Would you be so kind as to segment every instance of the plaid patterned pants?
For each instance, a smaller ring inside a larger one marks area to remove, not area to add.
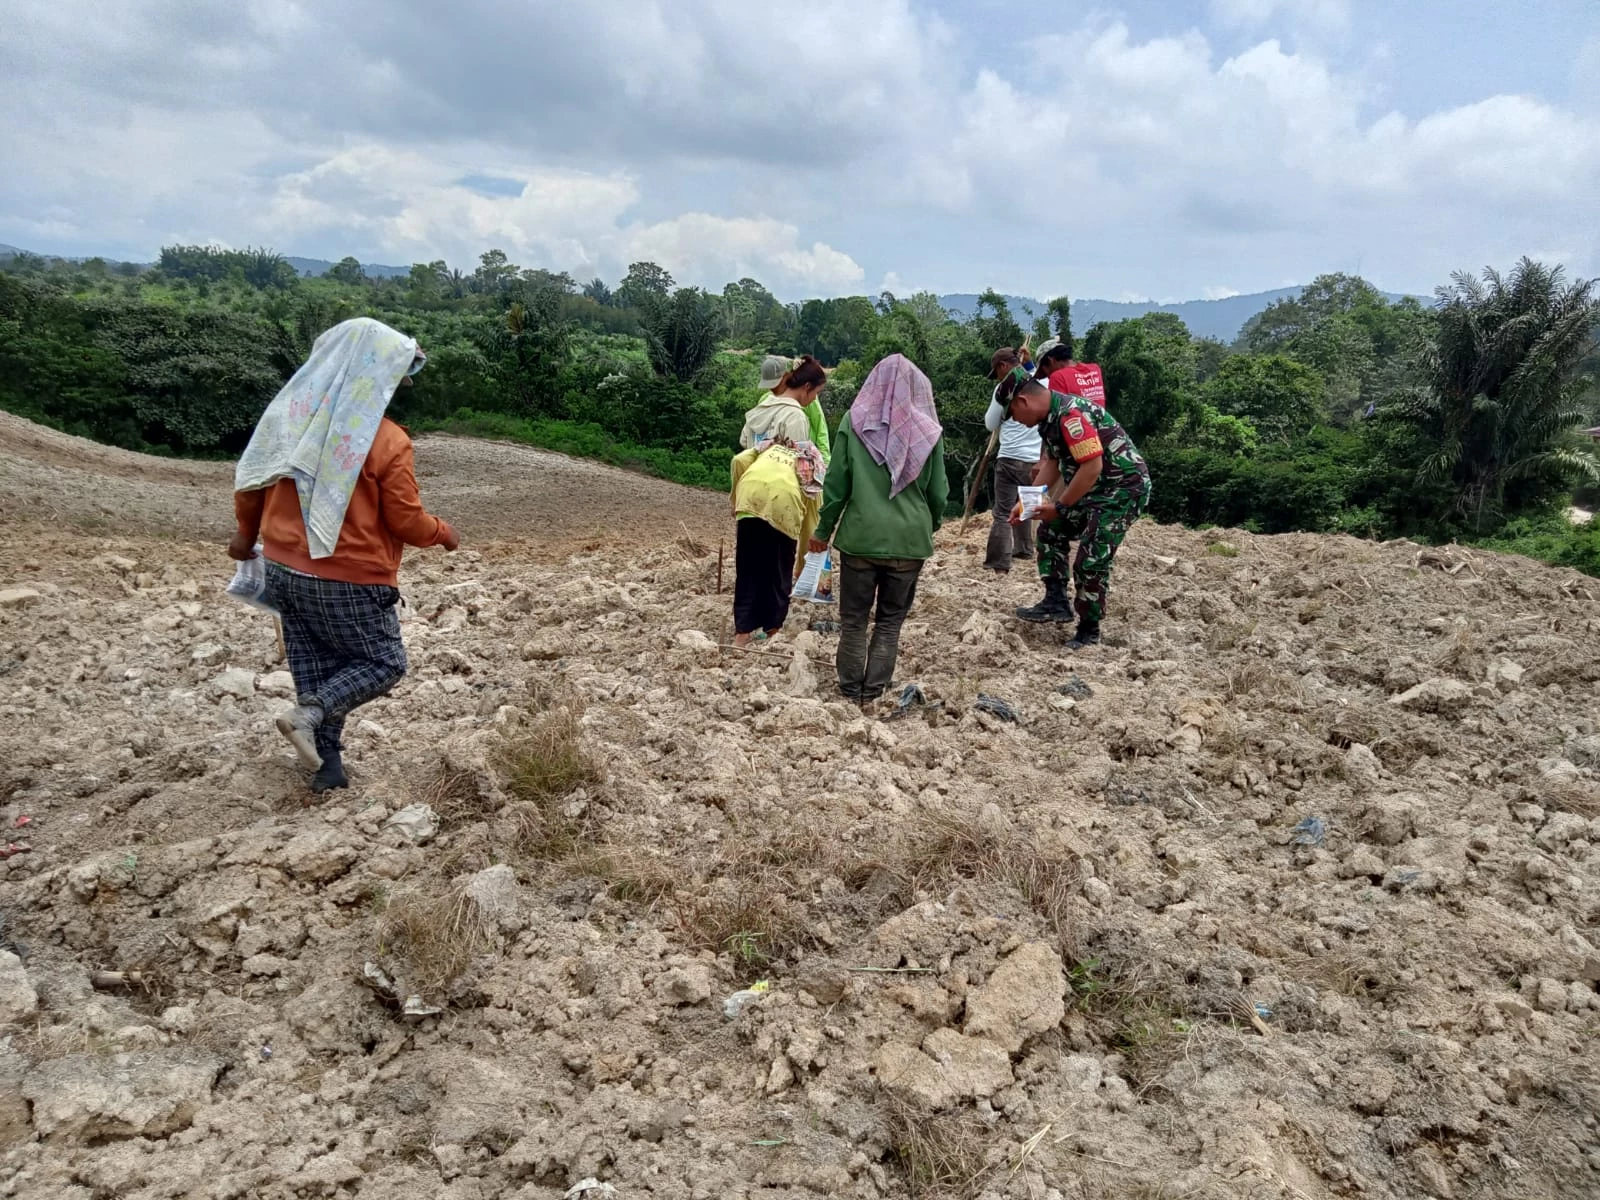
[[[325,715],[316,735],[317,750],[325,757],[339,753],[346,716],[357,707],[389,692],[406,672],[408,663],[399,628],[398,589],[384,585],[353,584],[305,575],[268,561],[264,600],[281,614],[286,649],[300,704],[321,706]]]

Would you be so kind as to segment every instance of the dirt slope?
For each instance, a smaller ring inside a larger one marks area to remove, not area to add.
[[[404,575],[413,675],[351,730],[352,791],[314,805],[269,719],[288,696],[270,622],[222,598],[229,470],[114,453],[0,418],[0,822],[33,851],[0,861],[0,916],[27,958],[0,958],[0,1194],[41,1200],[179,1197],[906,1197],[1584,1197],[1600,1188],[1600,738],[1593,723],[1600,622],[1593,581],[1518,559],[1331,538],[1137,528],[1119,562],[1108,644],[1069,660],[1060,640],[998,615],[1036,590],[1021,572],[999,585],[978,572],[981,531],[944,533],[903,642],[901,679],[921,683],[929,703],[896,720],[839,704],[827,687],[833,638],[799,612],[769,654],[720,652],[729,597],[714,594],[722,499],[515,447],[424,437],[417,456],[429,502],[461,523],[471,550],[413,556]],[[772,988],[732,1021],[723,998],[759,977]],[[102,970],[143,971],[136,986],[95,987]],[[397,982],[397,997],[361,982],[366,962]],[[1010,702],[1016,723],[981,710],[979,693]]]

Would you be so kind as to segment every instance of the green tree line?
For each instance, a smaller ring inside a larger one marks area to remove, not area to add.
[[[721,487],[764,353],[815,354],[833,369],[823,402],[835,423],[871,365],[887,353],[904,353],[930,374],[940,406],[953,473],[970,483],[987,440],[988,360],[995,347],[1072,333],[1070,300],[1054,299],[1027,330],[996,292],[984,292],[971,319],[957,320],[930,293],[783,302],[750,277],[713,291],[681,286],[657,263],[634,263],[616,285],[518,265],[491,249],[470,274],[433,261],[395,278],[373,279],[350,257],[319,278],[304,278],[271,250],[169,246],[149,269],[22,257],[0,265],[0,407],[97,440],[156,453],[222,456],[240,451],[260,412],[324,328],[353,315],[371,315],[419,337],[430,365],[395,402],[394,415],[412,425],[523,440],[704,486]],[[1568,282],[1561,269],[1523,260],[1507,273],[1457,274],[1429,304],[1390,301],[1360,277],[1331,274],[1257,315],[1231,345],[1194,337],[1176,315],[1158,313],[1081,330],[1078,358],[1103,365],[1111,409],[1147,453],[1155,483],[1153,516],[1187,524],[1483,541],[1594,571],[1600,568],[1600,535],[1566,522],[1566,504],[1597,498],[1600,471],[1582,427],[1596,422],[1599,303],[1591,281]]]

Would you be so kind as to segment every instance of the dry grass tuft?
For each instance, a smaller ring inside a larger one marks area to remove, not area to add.
[[[507,791],[516,800],[543,805],[564,797],[584,784],[597,782],[603,777],[599,767],[581,744],[581,706],[570,704],[539,713],[525,726],[509,736],[498,756],[496,764],[504,779]]]
[[[1124,1059],[1123,1073],[1138,1093],[1144,1095],[1156,1087],[1172,1065],[1186,1054],[1195,1030],[1184,993],[1162,977],[1159,969],[1139,960],[1102,956],[1072,962],[1067,971],[1074,1006],[1088,1017],[1097,1034]]]
[[[927,813],[909,825],[886,865],[906,879],[913,892],[931,890],[960,879],[1002,884],[1016,890],[1051,929],[1063,954],[1070,957],[1076,945],[1076,927],[1072,917],[1074,900],[1082,880],[1076,856],[1054,857],[1044,854],[1033,841],[1012,830],[996,831],[985,829],[973,815],[949,810]]]
[[[644,851],[628,847],[607,845],[602,847],[584,847],[571,856],[565,865],[572,877],[592,876],[605,881],[610,896],[617,901],[652,907],[675,893],[683,882],[682,867]]]
[[[721,877],[699,894],[678,897],[675,904],[678,921],[692,946],[732,955],[737,973],[746,980],[760,977],[768,967],[801,948],[815,944],[804,906],[791,899],[783,882],[759,873],[747,876]]]
[[[511,801],[501,813],[501,827],[512,852],[523,859],[556,860],[571,856],[592,839],[595,832],[586,804],[569,805],[568,799],[579,787],[600,782],[604,777],[599,765],[581,743],[581,706],[574,702],[536,713],[529,722],[508,736],[494,761]]]
[[[984,1154],[994,1138],[972,1111],[936,1114],[928,1114],[885,1091],[882,1095],[883,1115],[888,1133],[892,1162],[905,1181],[912,1200],[971,1200],[979,1193],[981,1183],[991,1172]]]
[[[380,923],[380,956],[396,956],[407,964],[403,976],[405,985],[429,997],[437,997],[467,970],[474,958],[490,949],[493,941],[475,902],[461,883],[438,895],[415,890],[394,897],[386,908]]]
[[[1538,801],[1547,808],[1570,813],[1592,820],[1600,817],[1600,788],[1581,779],[1551,780],[1539,791]]]
[[[439,819],[441,828],[447,831],[488,818],[494,811],[493,802],[477,773],[445,758],[435,768],[431,775],[419,790],[418,799],[431,807]]]

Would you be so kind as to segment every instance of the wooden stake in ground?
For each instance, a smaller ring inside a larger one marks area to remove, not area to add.
[[[985,476],[988,461],[995,451],[1000,435],[998,428],[991,434],[966,499],[960,531],[963,535],[968,525],[977,493]],[[1031,334],[1024,338],[1019,352],[1024,359],[1027,355]]]
[[[725,540],[719,540],[717,571],[717,581],[716,590],[718,595],[722,594]]]
[[[991,435],[981,458],[971,487],[967,496],[960,531],[964,534],[968,525],[977,493],[983,480],[988,461],[998,442],[999,433],[997,429]]]

